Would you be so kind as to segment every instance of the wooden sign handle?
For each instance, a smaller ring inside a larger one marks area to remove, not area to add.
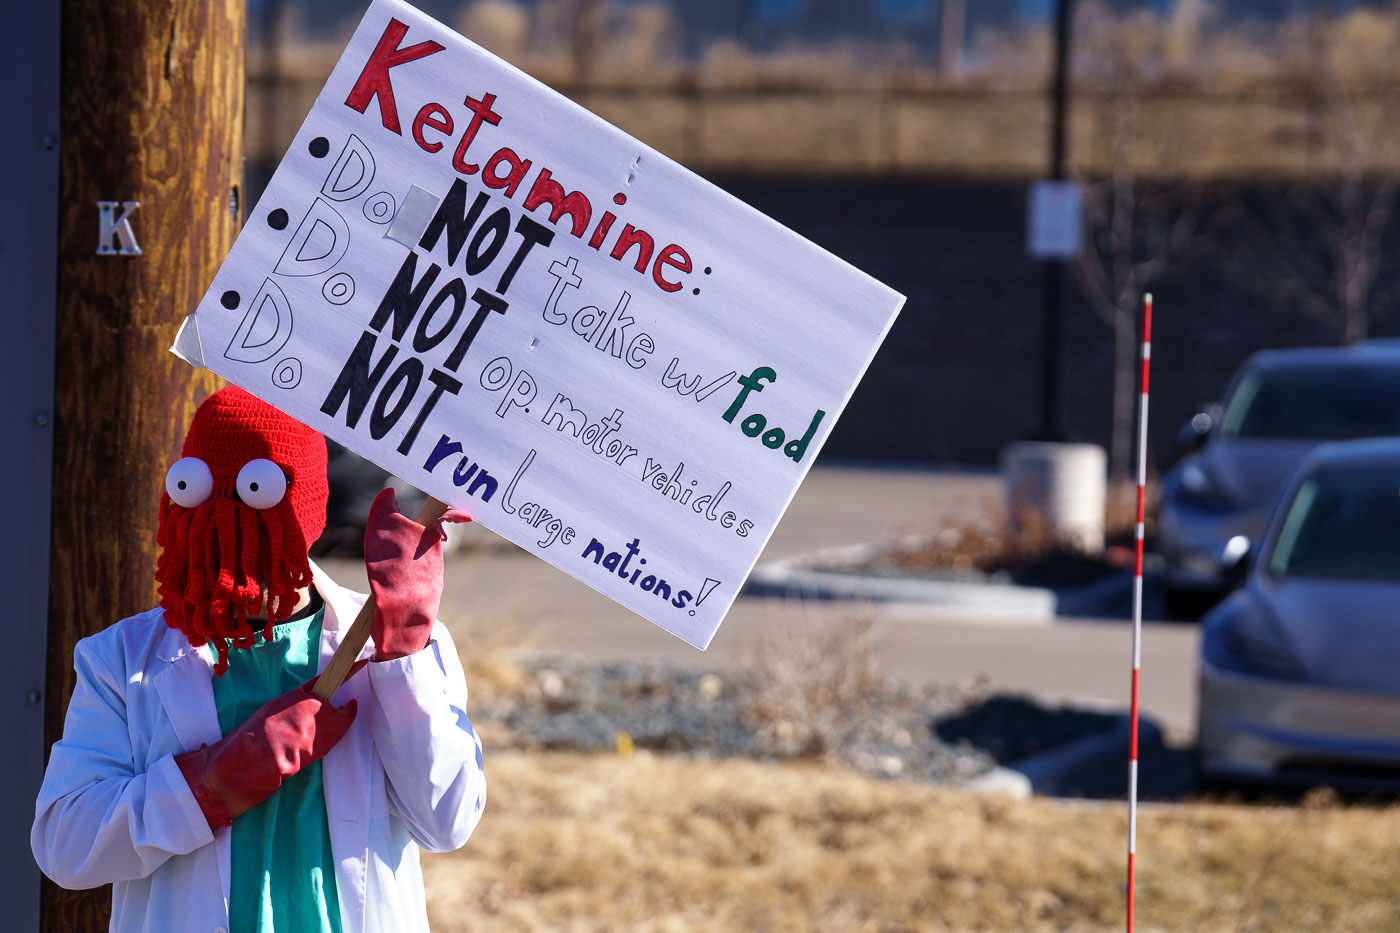
[[[370,635],[376,610],[374,596],[370,595],[366,600],[344,638],[318,679],[312,693],[328,702],[346,678]],[[429,497],[414,521],[426,527],[439,521],[449,507],[439,500]]]

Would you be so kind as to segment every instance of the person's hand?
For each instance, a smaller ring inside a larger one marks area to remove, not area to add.
[[[174,757],[212,830],[231,825],[233,819],[270,797],[287,778],[326,755],[347,732],[357,713],[355,699],[338,708],[312,694],[315,677],[302,686],[269,701],[221,740]],[[366,662],[362,661],[352,670],[351,676]]]
[[[371,592],[376,604],[376,613],[372,629],[376,661],[397,659],[421,651],[430,642],[432,626],[437,616],[443,587],[442,521],[461,522],[471,519],[459,510],[448,509],[441,519],[425,527],[399,513],[394,490],[385,488],[376,498],[370,511],[365,534],[364,553]]]

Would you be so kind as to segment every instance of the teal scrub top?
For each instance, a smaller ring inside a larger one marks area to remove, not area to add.
[[[284,781],[277,793],[233,820],[229,930],[236,933],[341,933],[341,923],[322,781],[322,761],[318,761]],[[298,687],[316,674],[325,602],[312,590],[312,603],[291,619],[274,626],[271,641],[258,636],[256,644],[246,649],[230,648],[228,670],[212,682],[221,730],[224,736],[269,700]]]

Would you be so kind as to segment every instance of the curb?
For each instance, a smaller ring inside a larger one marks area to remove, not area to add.
[[[743,589],[743,595],[830,601],[850,601],[913,604],[954,609],[969,615],[1012,616],[1028,621],[1050,621],[1056,616],[1057,596],[1052,589],[999,583],[870,576],[811,569],[814,564],[856,564],[870,559],[877,552],[873,545],[854,545],[823,550],[793,558],[770,562],[756,567]]]

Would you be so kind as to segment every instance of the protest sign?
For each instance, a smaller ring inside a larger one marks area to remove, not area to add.
[[[374,0],[180,341],[208,367],[698,647],[707,645],[902,304],[902,297],[403,3]]]

